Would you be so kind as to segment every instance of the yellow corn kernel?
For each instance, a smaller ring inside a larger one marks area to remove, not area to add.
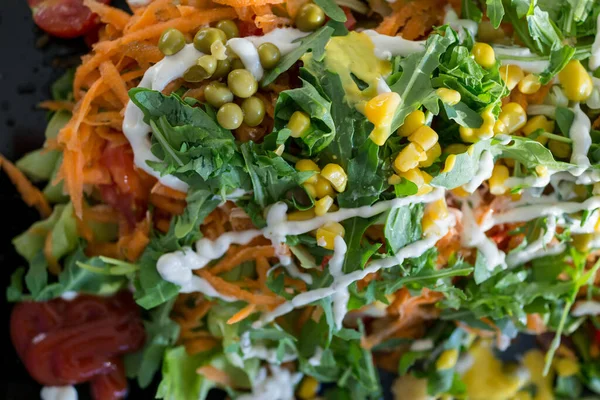
[[[555,363],[555,367],[557,374],[561,377],[566,377],[574,375],[578,373],[580,369],[580,366],[578,362],[569,358],[558,358]]]
[[[492,111],[492,107],[487,107],[481,114],[483,121],[482,125],[478,128],[469,128],[461,126],[459,128],[459,132],[462,140],[468,143],[474,143],[480,140],[484,139],[488,139],[494,136],[494,128],[496,120]]]
[[[315,208],[314,206],[315,213],[317,216],[321,216],[327,213],[332,205],[334,201],[332,197],[327,195],[320,199],[315,202]]]
[[[508,134],[508,129],[504,122],[498,119],[494,125],[494,133],[495,135],[504,134]]]
[[[316,198],[322,198],[328,195],[332,197],[335,195],[334,190],[330,182],[326,179],[319,175],[317,181],[314,185],[315,189]]]
[[[600,195],[600,182],[597,182],[593,184],[592,193],[595,197],[596,196]]]
[[[404,137],[407,137],[417,130],[419,128],[425,124],[425,114],[420,110],[416,110],[407,115],[404,122],[398,130],[399,134]]]
[[[309,130],[311,122],[308,114],[304,112],[300,111],[295,111],[292,115],[286,127],[291,130],[291,136],[295,138],[300,138]]]
[[[442,153],[441,146],[437,142],[432,148],[426,151],[426,159],[422,161],[420,161],[419,166],[420,167],[425,167],[425,168],[429,167],[440,157]]]
[[[434,218],[440,220],[438,219],[443,219],[447,218],[449,214],[448,211],[447,204],[445,199],[440,199],[435,201],[428,204],[425,209],[424,213],[430,215]]]
[[[513,400],[533,400],[533,398],[531,394],[527,391],[518,391],[512,399]]]
[[[525,76],[524,72],[519,66],[513,65],[504,65],[499,68],[499,72],[502,79],[506,85],[509,90],[513,90],[518,84]]]
[[[468,148],[465,144],[451,144],[444,148],[443,153],[452,154],[460,154],[466,152]]]
[[[478,42],[474,44],[472,51],[475,61],[484,68],[489,68],[493,67],[496,63],[495,53],[492,47],[486,43]]]
[[[295,166],[296,170],[301,171],[299,172],[314,171],[318,173],[314,175],[306,181],[304,182],[312,184],[316,183],[318,178],[318,174],[322,171],[317,164],[313,161],[309,159],[303,159],[296,162]]]
[[[440,98],[444,104],[446,104],[450,106],[453,106],[459,103],[461,99],[461,96],[459,92],[455,90],[446,88],[437,88],[436,93]]]
[[[548,168],[545,166],[541,165],[537,165],[535,168],[536,174],[540,177],[544,177],[548,175]]]
[[[459,353],[457,349],[449,349],[442,352],[440,356],[436,362],[436,370],[443,370],[453,368],[456,364],[458,357]]]
[[[527,136],[529,136],[535,132],[540,129],[544,130],[546,132],[553,133],[555,126],[555,122],[551,120],[548,120],[545,116],[541,115],[537,115],[528,120],[527,124],[522,128],[522,132]],[[544,145],[548,142],[548,138],[545,136],[538,136],[535,140]]]
[[[582,65],[579,60],[571,60],[559,74],[558,73],[560,83],[567,98],[572,101],[579,102],[587,100],[591,95],[593,88],[593,83],[591,77]]]
[[[465,190],[462,186],[460,186],[453,189],[451,189],[452,194],[462,198],[469,197],[470,195],[470,193]]]
[[[456,160],[456,156],[455,154],[451,154],[446,158],[445,162],[444,167],[441,172],[442,173],[446,173],[451,171],[454,167]]]
[[[527,116],[525,111],[521,105],[515,102],[511,102],[504,105],[497,121],[502,121],[506,128],[506,132],[510,134],[515,132],[524,127],[527,122]]]
[[[328,222],[321,227],[317,229],[316,237],[318,245],[327,249],[332,250],[334,249],[334,241],[335,237],[339,236],[344,237],[345,231],[342,225],[336,222]]]
[[[326,179],[332,184],[336,191],[343,192],[346,188],[348,178],[346,173],[341,166],[333,163],[329,163],[323,168],[321,172],[321,176]]]
[[[308,194],[313,198],[317,198],[317,194],[315,184],[308,183],[304,183],[303,186],[307,193]]]
[[[548,147],[554,156],[555,157],[561,159],[566,159],[570,157],[571,153],[571,146],[567,143],[555,140],[549,140]]]
[[[538,78],[538,77],[532,74],[529,74],[519,81],[518,85],[518,89],[521,93],[526,94],[533,94],[537,92],[541,87],[541,83]]]
[[[285,146],[284,144],[280,144],[274,152],[276,154],[281,157],[285,150]]]
[[[370,135],[371,140],[379,146],[383,145],[391,134],[391,125],[395,112],[399,105],[401,100],[400,95],[394,92],[387,92],[378,95],[367,102],[364,111],[365,115],[370,122],[374,124],[374,128]]]
[[[289,221],[302,221],[309,220],[315,218],[315,212],[314,208],[310,208],[312,209],[301,211],[294,211],[290,213],[286,216]]]
[[[438,135],[433,129],[426,125],[423,125],[408,137],[408,141],[418,144],[422,149],[426,151],[432,148],[438,141]]]
[[[400,176],[396,174],[392,174],[388,179],[388,184],[392,185],[396,185],[401,183],[402,180]]]
[[[398,174],[392,176],[398,176],[393,180],[400,184],[402,178],[403,178],[413,183],[417,186],[418,190],[417,195],[423,195],[429,193],[434,189],[428,184],[431,181],[432,177],[428,174],[422,171],[417,168],[414,168],[404,172],[398,172]]]
[[[317,394],[319,387],[319,382],[314,378],[309,376],[305,376],[302,380],[296,392],[299,399],[305,400],[309,400],[314,398]]]
[[[397,173],[401,172],[405,172],[409,170],[417,167],[421,157],[421,154],[424,153],[423,149],[417,144],[413,143],[409,143],[404,149],[402,149],[394,161],[393,167]]]
[[[504,185],[509,176],[509,171],[508,167],[500,164],[496,164],[493,169],[492,174],[489,180],[490,193],[494,195],[502,195],[509,189]]]

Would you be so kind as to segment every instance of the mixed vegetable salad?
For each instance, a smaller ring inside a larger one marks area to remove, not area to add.
[[[41,105],[51,111],[44,146],[13,164],[1,157],[0,164],[29,205],[37,207],[43,218],[12,241],[27,267],[15,268],[6,297],[16,303],[11,319],[12,342],[31,376],[43,386],[42,399],[77,399],[75,385],[89,382],[94,399],[125,398],[128,378],[147,388],[160,372],[157,399],[204,399],[215,389],[234,399],[376,399],[392,393],[396,399],[575,399],[600,396],[600,86],[600,3],[590,0],[313,0],[129,0],[130,13],[94,0],[60,0],[78,10],[77,24],[58,23],[49,1],[30,2],[39,27],[62,38],[97,32],[98,39],[77,69],[54,83],[52,100]],[[525,338],[534,343],[516,354],[511,345]],[[381,386],[380,375],[395,374],[391,388]]]

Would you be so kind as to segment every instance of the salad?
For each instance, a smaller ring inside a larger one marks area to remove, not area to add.
[[[42,218],[12,241],[25,266],[15,266],[6,298],[15,304],[10,323],[12,343],[31,376],[43,386],[42,399],[77,399],[77,391],[90,390],[94,399],[119,399],[127,396],[128,379],[143,388],[158,380],[157,399],[205,399],[219,391],[232,399],[378,399],[391,394],[397,399],[575,399],[600,396],[600,37],[600,3],[590,0],[129,0],[129,12],[96,0],[66,1],[85,12],[75,19],[51,1],[33,1],[35,20],[43,29],[62,37],[96,34],[98,38],[78,67],[53,84],[53,99],[41,104],[50,111],[45,146],[14,163],[0,157],[0,166]],[[381,376],[395,376],[392,385],[382,385]],[[514,350],[523,341],[532,342],[524,349]]]

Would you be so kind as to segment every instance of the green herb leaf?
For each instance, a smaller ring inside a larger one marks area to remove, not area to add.
[[[347,18],[344,12],[338,4],[333,0],[315,0],[315,4],[322,8],[326,15],[335,21],[340,22],[346,22]]]
[[[502,0],[486,0],[486,14],[490,20],[495,29],[499,27],[502,20],[504,16],[504,8]]]

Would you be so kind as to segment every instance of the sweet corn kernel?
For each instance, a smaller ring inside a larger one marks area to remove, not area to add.
[[[314,378],[309,376],[305,376],[302,380],[296,392],[299,399],[305,400],[309,400],[314,398],[317,394],[319,387],[319,382]]]
[[[519,81],[518,85],[518,89],[521,93],[526,94],[533,94],[537,92],[541,87],[541,83],[538,78],[538,77],[532,74],[529,74]]]
[[[421,157],[421,154],[424,153],[423,149],[417,144],[413,143],[409,143],[404,149],[402,149],[394,161],[394,168],[397,173],[401,172],[405,172],[409,170],[417,167]]]
[[[480,140],[488,139],[494,136],[494,128],[496,121],[491,107],[487,107],[481,114],[483,121],[482,125],[478,128],[469,128],[461,126],[459,128],[459,132],[462,140],[468,143],[474,143]]]
[[[334,249],[334,241],[335,237],[339,236],[344,237],[345,231],[342,225],[336,222],[328,222],[321,227],[317,229],[316,237],[318,245],[327,249],[332,250]]]
[[[600,195],[600,182],[597,182],[593,184],[592,194],[595,196],[596,196]]]
[[[404,137],[407,137],[417,130],[419,128],[425,124],[425,114],[420,110],[416,110],[407,115],[404,122],[398,130],[399,134]]]
[[[493,49],[489,44],[485,43],[478,42],[474,44],[472,51],[475,61],[484,68],[489,68],[493,67],[496,63],[495,53]]]
[[[438,219],[446,219],[449,215],[446,200],[444,199],[440,199],[435,201],[428,204],[425,209],[425,214],[430,214],[433,218]]]
[[[456,160],[456,156],[455,154],[451,154],[446,158],[445,162],[444,167],[441,172],[442,173],[446,173],[451,171],[454,167]]]
[[[444,104],[446,104],[450,106],[453,106],[459,103],[461,99],[461,96],[459,92],[455,90],[446,88],[437,88],[436,93],[440,98]]]
[[[556,158],[562,159],[566,159],[570,157],[571,153],[571,146],[567,143],[561,141],[553,140],[549,140],[548,147],[552,153]]]
[[[388,184],[393,185],[397,185],[401,183],[402,179],[399,175],[395,174],[392,174],[388,179]]]
[[[426,159],[422,161],[420,161],[419,166],[421,167],[425,167],[425,168],[429,167],[440,157],[442,153],[441,146],[437,142],[432,148],[426,151]]]
[[[511,102],[504,105],[498,119],[500,121],[505,125],[507,133],[511,134],[515,132],[524,127],[527,122],[527,116],[525,111],[521,105],[515,102]]]
[[[500,164],[496,164],[493,169],[492,174],[489,180],[490,193],[494,195],[503,195],[509,189],[504,185],[509,176],[509,171],[508,167]]]
[[[330,182],[326,179],[319,175],[317,181],[314,185],[315,189],[316,198],[322,198],[328,195],[332,197],[333,197],[335,193],[333,188]]]
[[[422,171],[417,168],[413,168],[405,172],[398,172],[397,178],[397,182],[400,183],[402,178],[403,178],[413,183],[417,186],[418,190],[417,195],[423,195],[429,193],[434,189],[427,183],[431,182],[432,177],[428,174]]]
[[[451,189],[452,194],[462,198],[467,197],[469,197],[471,194],[465,190],[462,186],[461,186],[453,189]]]
[[[423,125],[408,137],[408,141],[418,144],[422,149],[426,151],[432,148],[438,141],[438,136],[436,132],[427,125]]]
[[[580,366],[578,362],[569,358],[560,358],[556,360],[555,367],[557,374],[561,377],[566,377],[574,375],[578,373],[580,369]]]
[[[544,177],[548,175],[548,168],[545,166],[541,165],[537,165],[535,168],[535,170],[538,176],[540,177]]]
[[[305,181],[307,183],[313,184],[317,182],[318,178],[318,174],[322,171],[317,164],[313,161],[309,159],[303,159],[296,162],[295,166],[296,170],[301,171],[299,172],[314,171],[318,173],[312,176],[312,177]]]
[[[336,164],[330,163],[323,168],[321,172],[321,176],[326,179],[332,184],[336,191],[343,192],[346,188],[348,178],[346,173],[341,166]]]
[[[317,197],[317,193],[316,189],[315,184],[308,183],[304,183],[303,186],[307,193],[308,194],[313,198],[315,198]]]
[[[286,127],[292,131],[291,136],[295,138],[300,138],[309,130],[311,122],[308,114],[304,112],[300,111],[295,111],[292,115]]]
[[[282,156],[285,150],[285,146],[284,144],[280,144],[274,152],[276,154],[279,156]]]
[[[436,362],[436,370],[443,370],[453,368],[456,364],[458,357],[459,353],[457,349],[449,349],[442,352],[440,356]]]
[[[301,211],[294,211],[290,213],[286,216],[289,221],[302,221],[309,220],[315,218],[315,212],[314,208],[310,208],[312,209]]]
[[[528,120],[527,124],[522,128],[522,132],[527,136],[529,136],[535,132],[540,129],[544,130],[546,132],[553,133],[555,126],[555,122],[551,120],[548,120],[545,116],[541,115],[537,115]],[[544,145],[548,142],[548,138],[545,136],[538,136],[535,140]]]
[[[506,85],[509,90],[513,90],[518,84],[525,76],[524,72],[519,66],[513,65],[504,65],[499,68],[499,72],[502,79]]]
[[[561,85],[567,98],[572,101],[579,102],[587,100],[591,95],[593,88],[593,83],[591,77],[582,65],[579,60],[571,60],[559,74],[558,74]]]
[[[531,394],[527,391],[520,391],[518,392],[517,392],[512,400],[533,400],[533,398]]]
[[[395,112],[399,105],[401,100],[400,95],[394,92],[387,92],[378,95],[367,102],[364,111],[365,115],[370,122],[374,124],[374,128],[370,135],[371,140],[379,146],[383,145],[391,134],[391,125]]]
[[[334,199],[330,196],[324,196],[324,197],[316,201],[314,209],[317,216],[321,216],[327,213],[332,205],[333,205]]]
[[[452,154],[460,154],[466,152],[468,148],[469,147],[465,145],[456,143],[458,144],[451,144],[444,148],[443,153]]]
[[[504,134],[508,134],[508,129],[504,122],[498,119],[494,125],[494,133],[495,135]]]

